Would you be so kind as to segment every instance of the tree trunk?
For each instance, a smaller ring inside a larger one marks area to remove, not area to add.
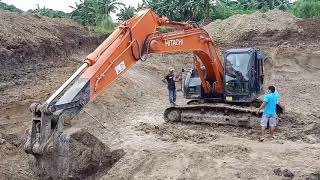
[[[205,15],[204,19],[208,19],[209,18],[210,8],[210,0],[206,0],[204,1],[205,5],[205,13],[204,11]]]

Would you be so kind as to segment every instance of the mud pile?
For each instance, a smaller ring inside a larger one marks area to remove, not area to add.
[[[16,13],[0,10],[0,107],[1,111],[0,122],[0,176],[5,179],[29,179],[33,177],[26,160],[27,156],[23,151],[23,147],[25,140],[25,131],[30,125],[30,115],[28,109],[30,102],[43,100],[69,77],[90,51],[99,45],[101,41],[105,39],[105,35],[101,36],[91,33],[84,27],[70,20],[64,19],[53,19],[28,13]]]
[[[205,28],[220,46],[236,46],[234,45],[243,46],[266,46],[264,45],[274,46],[288,43],[286,44],[294,45],[306,42],[319,42],[320,24],[320,20],[312,19],[302,20],[286,12],[275,9],[264,13],[258,11],[252,14],[236,15],[224,20],[217,20],[207,25]]]
[[[271,31],[299,31],[299,27],[295,24],[299,19],[292,15],[288,13],[276,9],[263,13],[258,11],[252,14],[239,15],[235,15],[225,20],[217,20],[213,22],[206,26],[206,30],[214,37],[216,41],[221,42],[234,42],[238,40],[242,37],[247,35],[251,33],[265,33]]]
[[[29,84],[28,86],[35,86],[35,81],[39,82],[49,76],[52,68],[63,68],[67,66],[77,66],[81,60],[78,56],[74,58],[69,57],[76,52],[78,55],[82,53],[86,54],[96,47],[105,37],[100,37],[95,34],[89,32],[86,28],[71,20],[58,18],[54,19],[29,13],[24,13],[20,14],[2,10],[0,10],[0,91],[1,95],[6,97],[0,99],[0,105],[10,104],[14,100],[22,100],[34,95],[12,93],[12,87]],[[27,93],[29,87],[24,87]]]

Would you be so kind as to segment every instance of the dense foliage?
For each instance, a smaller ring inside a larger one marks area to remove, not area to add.
[[[126,6],[122,9],[119,10],[121,11],[117,14],[118,20],[122,21],[127,20],[134,16],[137,11],[138,10],[131,6],[126,7],[128,6]]]
[[[187,21],[185,20],[199,21],[203,19],[209,18],[210,9],[214,7],[212,6],[214,5],[212,0],[143,0],[143,4],[146,6],[151,8],[157,12],[157,14],[169,17],[171,19],[177,21]]]
[[[9,10],[7,11],[16,12],[21,12],[23,11],[19,9],[12,5],[9,5],[3,2],[1,2],[1,0],[0,1],[0,9]]]
[[[146,6],[150,7],[155,10],[158,14],[166,16],[173,20],[180,21],[200,21],[204,19],[223,19],[235,14],[251,13],[257,10],[265,11],[276,8],[283,10],[289,10],[291,7],[291,3],[287,0],[221,0],[217,1],[207,0],[143,0],[143,2]]]
[[[47,7],[40,8],[38,4],[37,7],[38,8],[31,10],[27,11],[30,12],[41,15],[46,16],[53,18],[65,18],[70,16],[69,14],[62,11],[59,11],[51,9],[45,8]]]
[[[101,31],[105,31],[109,32],[112,31],[115,25],[110,17],[110,13],[115,13],[117,9],[124,6],[125,5],[117,0],[80,0],[80,1],[79,5],[77,2],[73,8],[72,6],[73,10],[71,13],[71,18],[79,22],[84,25],[94,27],[92,28],[100,32]]]
[[[319,18],[320,16],[320,0],[299,0],[295,2],[293,10],[294,15],[295,15],[302,18]]]
[[[109,18],[110,14],[111,13],[115,13],[118,8],[119,10],[119,7],[124,6],[124,4],[116,0],[81,0],[79,5],[76,2],[76,6],[71,8],[75,9],[71,12],[71,17],[75,20],[85,25],[93,26],[97,25],[104,20]]]
[[[313,18],[320,17],[320,0],[297,0],[292,3],[292,0],[142,0],[143,3],[139,5],[137,9],[131,6],[126,6],[118,0],[80,0],[80,3],[76,3],[75,6],[72,6],[73,10],[70,14],[50,9],[44,7],[31,10],[28,11],[34,13],[54,18],[58,17],[62,18],[66,17],[71,18],[92,29],[98,32],[111,32],[117,24],[112,19],[109,14],[117,12],[117,19],[120,21],[129,20],[141,7],[148,7],[153,9],[159,16],[166,16],[175,21],[194,21],[198,22],[206,20],[220,19],[224,19],[236,14],[245,14],[252,13],[258,10],[261,11],[266,11],[276,8],[290,12],[299,17],[306,18]],[[21,10],[12,5],[8,5],[0,1],[0,9],[3,9],[15,12],[22,12]],[[162,30],[167,31],[167,27]]]

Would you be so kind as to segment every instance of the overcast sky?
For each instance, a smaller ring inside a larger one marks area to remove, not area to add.
[[[40,7],[46,6],[44,7],[48,8],[58,10],[66,12],[70,12],[73,10],[68,6],[74,6],[75,4],[75,2],[79,2],[81,0],[2,0],[2,2],[4,2],[10,5],[12,4],[18,8],[23,10],[26,11],[30,9],[35,9],[37,6],[38,3]],[[125,3],[123,4],[130,5],[136,7],[137,7],[138,3],[140,3],[143,1],[141,0],[120,0],[118,1]],[[116,16],[112,15],[114,19],[114,17]]]

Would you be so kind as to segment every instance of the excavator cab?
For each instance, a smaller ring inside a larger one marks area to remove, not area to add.
[[[255,48],[245,48],[241,49],[230,49],[225,52],[224,63],[225,70],[224,73],[224,78],[225,100],[228,102],[251,102],[259,96],[262,90],[263,84],[263,56],[260,50]]]
[[[185,98],[190,99],[208,99],[220,101],[233,102],[250,102],[255,99],[260,95],[262,90],[263,84],[263,60],[264,58],[262,53],[259,49],[253,48],[243,48],[241,49],[230,49],[225,52],[224,61],[224,85],[225,93],[222,95],[215,92],[211,92],[210,94],[205,94],[202,87],[200,78],[196,68],[191,70],[186,77],[184,85],[184,94]],[[206,71],[204,67],[202,67],[202,71],[204,75],[206,75]]]

